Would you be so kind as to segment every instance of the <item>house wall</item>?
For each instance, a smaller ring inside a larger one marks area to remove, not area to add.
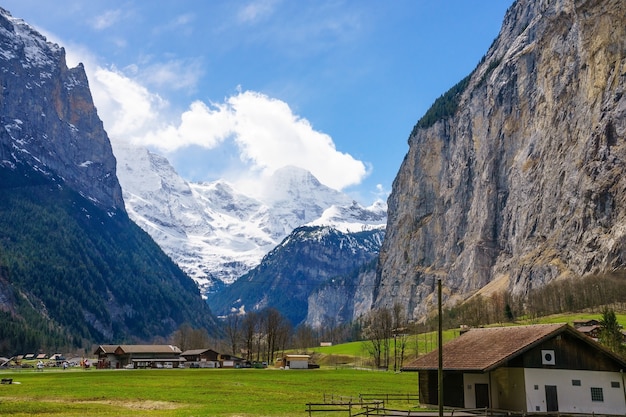
[[[607,414],[626,414],[626,406],[623,374],[619,372],[547,369],[525,369],[526,412],[546,412],[546,398],[545,385],[553,385],[557,387],[558,407],[559,412]],[[591,388],[601,388],[604,401],[592,401]],[[574,385],[573,380],[580,381],[580,385]]]
[[[287,361],[287,363],[290,369],[308,369],[308,360],[296,360],[292,359]]]
[[[491,373],[492,397],[494,403],[493,407],[496,408],[514,411],[528,411],[526,408],[526,398],[524,378],[524,370],[521,368],[499,368]]]
[[[481,373],[463,373],[464,399],[464,407],[466,408],[473,409],[477,407],[476,403],[475,384],[489,384],[489,375]],[[496,408],[498,407],[492,404],[490,408]],[[490,397],[493,398],[493,395]]]

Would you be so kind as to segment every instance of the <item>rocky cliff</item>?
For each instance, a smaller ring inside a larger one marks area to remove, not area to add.
[[[22,20],[12,17],[7,11],[0,8],[0,83],[2,90],[0,97],[0,151],[0,161],[5,167],[16,161],[25,162],[43,173],[59,175],[65,183],[104,208],[124,211],[122,192],[115,174],[116,163],[107,134],[94,106],[83,65],[70,69],[66,66],[64,49],[50,42]]]
[[[452,303],[478,291],[509,290],[520,295],[558,278],[573,277],[623,267],[626,256],[626,4],[623,0],[517,0],[507,11],[500,33],[474,72],[441,98],[417,124],[409,139],[410,148],[395,179],[388,203],[388,227],[379,262],[374,307],[402,302],[416,319],[431,309],[437,278],[442,278],[445,302]]]
[[[128,218],[115,172],[116,162],[106,133],[94,107],[83,67],[67,69],[63,48],[51,43],[21,20],[0,9],[0,222],[0,354],[7,356],[30,351],[70,351],[76,349],[90,349],[94,343],[149,342],[168,338],[183,322],[218,335],[218,326],[193,281],[180,270],[152,239]]]
[[[366,274],[374,268],[369,263],[375,263],[385,231],[378,229],[349,233],[327,226],[304,226],[296,229],[262,259],[260,264],[218,293],[208,293],[208,301],[216,315],[226,315],[235,311],[252,312],[271,307],[276,309],[295,326],[304,323],[316,327],[329,320],[337,324],[351,321],[368,310],[371,305],[371,291],[374,274]]]

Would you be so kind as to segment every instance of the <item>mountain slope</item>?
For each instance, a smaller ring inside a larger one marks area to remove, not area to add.
[[[445,300],[457,301],[487,286],[522,294],[556,279],[579,276],[623,267],[626,259],[626,164],[626,50],[626,4],[622,1],[585,1],[563,0],[544,2],[517,0],[507,12],[501,32],[475,71],[436,103],[418,123],[409,139],[410,148],[395,180],[389,202],[387,237],[381,250],[374,306],[395,300],[406,304],[413,318],[421,318],[433,305],[436,279],[443,278]]]
[[[203,294],[219,291],[259,264],[262,258],[296,228],[305,224],[332,225],[344,231],[358,231],[382,227],[386,222],[386,206],[380,202],[371,207],[365,208],[352,201],[348,196],[323,185],[307,171],[294,167],[278,169],[254,197],[238,191],[235,186],[223,180],[201,183],[188,182],[180,177],[165,158],[145,149],[114,141],[113,146],[118,162],[118,175],[123,188],[124,198],[129,216],[155,239],[168,255],[197,282]]]
[[[126,214],[120,186],[115,175],[116,163],[105,131],[94,107],[83,67],[67,69],[63,48],[50,43],[21,20],[13,18],[7,11],[0,9],[0,83],[4,91],[0,98],[0,251],[0,329],[2,354],[13,354],[17,351],[70,346],[82,347],[97,343],[140,340],[146,341],[167,336],[185,321],[215,332],[215,322],[195,285]]]
[[[343,233],[332,227],[312,226],[303,226],[295,230],[274,249],[266,255],[258,266],[218,293],[208,295],[208,301],[217,315],[226,315],[234,311],[256,311],[268,307],[276,308],[295,325],[302,323],[309,313],[309,297],[319,289],[333,286],[333,279],[337,277],[337,282],[347,282],[342,276],[348,275],[375,259],[384,236],[384,231],[380,229],[353,233]],[[348,307],[352,309],[353,299],[344,299],[345,306],[337,307],[336,303],[329,307],[320,308],[316,316],[338,315],[337,309]]]

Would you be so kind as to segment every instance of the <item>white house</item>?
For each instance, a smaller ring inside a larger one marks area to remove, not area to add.
[[[537,412],[584,413],[626,415],[626,401],[623,372],[626,368],[626,361],[567,324],[553,324],[473,329],[443,346],[443,406],[466,408],[488,408],[528,413]],[[438,350],[418,358],[402,370],[419,372],[419,391],[420,403],[438,405]]]
[[[309,365],[310,355],[290,354],[286,354],[283,358],[278,358],[276,362],[276,366],[286,369],[308,369]]]

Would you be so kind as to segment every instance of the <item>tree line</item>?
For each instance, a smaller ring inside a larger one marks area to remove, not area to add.
[[[408,356],[409,339],[434,331],[438,326],[436,315],[421,323],[410,322],[403,306],[398,303],[390,307],[383,307],[375,309],[351,323],[338,323],[336,319],[328,317],[319,329],[303,324],[293,328],[289,322],[278,310],[271,308],[245,314],[232,314],[224,319],[224,338],[211,340],[204,330],[193,329],[187,325],[176,333],[173,342],[183,350],[215,346],[218,351],[242,357],[246,360],[273,363],[280,352],[290,348],[304,352],[322,342],[341,343],[360,340],[370,356],[372,367],[399,370]],[[577,311],[589,311],[595,313],[602,313],[600,342],[614,351],[623,354],[623,337],[614,312],[626,310],[626,271],[615,271],[608,274],[590,276],[578,279],[555,281],[540,288],[531,290],[525,295],[514,295],[509,292],[496,293],[488,296],[477,295],[459,305],[444,308],[442,319],[444,329],[458,328],[462,325],[473,327],[514,321],[520,318],[532,319],[547,315]],[[430,348],[435,348],[432,340]],[[413,349],[417,343],[411,343]]]

